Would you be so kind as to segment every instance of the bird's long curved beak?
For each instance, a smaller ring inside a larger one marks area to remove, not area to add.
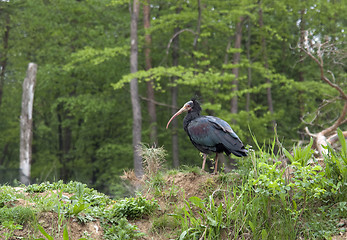
[[[166,128],[166,130],[169,126],[169,125],[173,119],[182,113],[188,111],[188,110],[184,105],[179,111],[174,114],[168,122]]]

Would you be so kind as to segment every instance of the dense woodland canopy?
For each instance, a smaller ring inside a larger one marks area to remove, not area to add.
[[[311,132],[317,132],[331,125],[339,115],[344,105],[337,91],[322,81],[319,68],[299,47],[304,46],[315,55],[320,44],[327,42],[329,46],[323,56],[325,74],[346,92],[346,22],[347,5],[344,0],[272,1],[266,0],[224,1],[192,0],[140,1],[138,24],[138,72],[130,75],[130,39],[131,5],[127,0],[10,0],[0,2],[0,171],[7,174],[19,167],[19,119],[21,108],[22,84],[29,61],[38,64],[37,83],[35,91],[33,140],[32,179],[38,181],[64,179],[75,179],[116,195],[118,178],[124,169],[133,167],[132,129],[132,109],[129,84],[131,79],[137,78],[142,117],[142,142],[149,145],[163,146],[167,151],[167,168],[185,164],[201,164],[201,156],[191,144],[182,127],[181,118],[167,131],[165,126],[172,113],[192,97],[197,96],[203,105],[203,113],[217,116],[229,122],[245,144],[253,145],[251,131],[260,142],[268,142],[274,135],[274,124],[281,142],[290,147],[294,142],[310,140],[304,129],[307,125]]]

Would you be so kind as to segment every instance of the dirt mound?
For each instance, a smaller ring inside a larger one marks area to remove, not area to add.
[[[186,200],[193,196],[198,196],[196,197],[202,198],[206,197],[207,192],[205,191],[211,189],[217,184],[215,182],[216,176],[211,175],[207,174],[197,174],[193,172],[183,173],[179,172],[181,173],[179,173],[175,175],[171,175],[167,177],[167,186],[177,185],[176,186],[180,189],[184,191]]]
[[[166,175],[163,178],[164,185],[158,188],[157,191],[153,189],[153,186],[145,186],[144,194],[148,200],[154,198],[158,202],[160,209],[156,214],[154,218],[148,219],[141,219],[132,221],[131,223],[137,226],[140,231],[147,234],[141,239],[146,240],[154,239],[159,240],[176,238],[179,237],[174,235],[175,226],[175,222],[171,214],[174,213],[176,208],[180,208],[184,206],[186,201],[188,201],[190,197],[195,196],[203,199],[216,190],[218,186],[218,175],[211,175],[207,173],[185,172],[178,172],[178,173]],[[159,228],[162,223],[166,225],[171,225],[174,227],[168,228]]]

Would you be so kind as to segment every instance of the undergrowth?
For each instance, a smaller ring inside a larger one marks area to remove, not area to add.
[[[18,193],[12,188],[8,186],[0,186],[0,198],[2,204],[0,208],[0,239],[9,239],[16,236],[16,231],[22,230],[24,225],[31,228],[30,234],[23,239],[33,239],[37,240],[46,239],[50,240],[57,239],[61,232],[64,240],[69,240],[69,234],[66,226],[71,220],[76,221],[82,224],[99,219],[104,232],[104,239],[135,239],[145,235],[138,231],[136,226],[129,223],[128,219],[137,219],[151,214],[159,207],[155,200],[147,200],[140,195],[135,198],[124,199],[117,201],[113,201],[107,196],[94,190],[89,188],[84,184],[77,182],[71,182],[66,184],[61,181],[53,183],[45,182],[41,184],[34,184],[26,187],[22,186],[22,190],[28,194]],[[57,222],[54,225],[52,230],[48,231],[43,228],[38,221],[41,212],[55,212],[58,216]],[[14,206],[19,195],[21,196],[28,206]],[[81,239],[92,239],[83,237]]]
[[[312,148],[313,140],[305,147],[293,146],[293,154],[283,148],[275,154],[276,137],[269,148],[261,147],[254,137],[258,150],[254,151],[250,150],[250,156],[247,160],[239,161],[241,165],[238,171],[242,177],[241,185],[234,185],[224,188],[224,202],[215,204],[216,197],[210,194],[204,199],[193,197],[188,199],[183,207],[178,209],[174,216],[180,220],[182,230],[178,239],[237,239],[241,238],[250,239],[328,239],[333,235],[346,230],[337,228],[339,220],[346,218],[347,211],[347,174],[347,159],[346,142],[340,130],[338,132],[342,149],[336,152],[331,146],[327,147],[328,153],[324,157],[324,166],[320,165],[314,156]],[[226,182],[226,174],[220,174],[219,181]]]
[[[200,172],[199,168],[186,166],[179,170],[172,170],[165,172],[161,168],[165,155],[164,149],[142,148],[142,154],[146,159],[147,173],[142,191],[134,197],[114,201],[105,195],[77,182],[64,183],[60,181],[53,183],[34,184],[24,188],[25,194],[7,186],[0,186],[0,218],[2,239],[9,239],[29,224],[33,229],[32,234],[25,239],[56,239],[55,231],[47,233],[39,223],[38,218],[40,212],[54,211],[59,217],[55,228],[65,236],[68,236],[66,225],[72,219],[83,224],[92,221],[99,220],[103,229],[103,239],[110,239],[212,239],[331,239],[334,235],[345,234],[347,213],[347,151],[346,142],[340,130],[338,130],[341,150],[336,150],[328,144],[323,161],[316,160],[312,148],[313,140],[306,146],[293,146],[291,151],[284,149],[275,137],[270,144],[262,146],[254,139],[258,149],[249,151],[249,157],[238,161],[238,169],[228,173],[221,171],[216,177]],[[201,179],[199,183],[189,189],[181,187],[183,183],[194,179]],[[139,229],[133,220],[150,222],[148,229]],[[15,202],[22,197],[29,203],[28,206],[15,206]],[[189,194],[193,189],[200,192],[198,197]],[[87,236],[80,239],[92,239]],[[180,182],[174,177],[179,176]],[[34,209],[29,205],[34,204]]]

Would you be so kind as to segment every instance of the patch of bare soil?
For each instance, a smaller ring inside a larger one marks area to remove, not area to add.
[[[62,225],[65,225],[66,224],[70,240],[71,239],[78,239],[84,237],[88,237],[94,239],[101,239],[103,235],[103,231],[100,225],[100,221],[94,221],[83,224],[78,222],[75,219],[71,218],[64,221]],[[52,236],[55,236],[55,239],[63,239],[63,227],[61,226],[59,230],[59,217],[57,213],[53,212],[43,212],[39,214],[38,223],[44,228],[46,232]]]

